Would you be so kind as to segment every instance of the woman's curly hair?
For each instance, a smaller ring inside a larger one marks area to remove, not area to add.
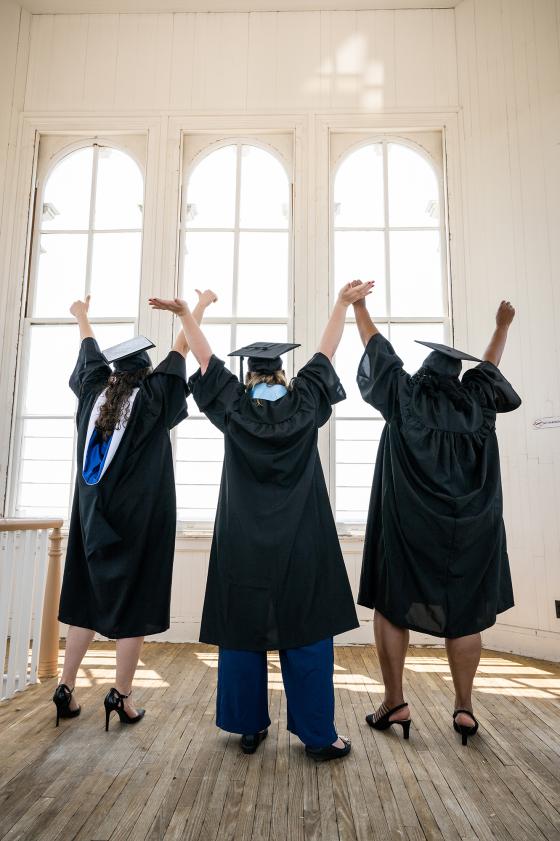
[[[469,406],[469,402],[465,395],[458,377],[439,373],[426,366],[422,366],[411,378],[411,382],[415,385],[419,385],[422,389],[429,397],[436,398],[441,392],[449,398],[455,409],[460,410],[467,408]]]
[[[120,372],[111,375],[105,394],[105,401],[101,407],[95,426],[102,436],[103,440],[107,440],[113,433],[115,429],[119,429],[128,422],[130,413],[129,398],[135,388],[151,373],[152,369],[148,367],[129,372]]]

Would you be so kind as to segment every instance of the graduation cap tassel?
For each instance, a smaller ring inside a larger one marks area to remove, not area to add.
[[[243,362],[243,358],[241,355],[240,360],[240,381],[243,385],[244,381]]]

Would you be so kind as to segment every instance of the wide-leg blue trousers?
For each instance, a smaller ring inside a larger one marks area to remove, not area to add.
[[[295,649],[279,651],[283,681],[287,700],[287,729],[299,737],[306,746],[320,748],[335,743],[337,736],[334,721],[334,689],[333,684],[334,654],[332,637],[313,644]],[[225,731],[241,734],[255,734],[267,728],[271,724],[268,708],[267,652],[219,648],[219,654],[216,725]]]

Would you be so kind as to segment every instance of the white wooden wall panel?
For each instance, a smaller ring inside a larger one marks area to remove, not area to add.
[[[560,535],[557,515],[560,509],[560,429],[537,431],[531,426],[535,418],[560,413],[560,344],[558,326],[560,315],[560,121],[560,2],[556,0],[465,0],[456,9],[457,54],[463,137],[463,188],[465,204],[468,344],[474,351],[483,347],[496,303],[504,296],[518,305],[518,317],[514,325],[502,367],[524,398],[522,410],[498,420],[503,463],[506,523],[517,605],[486,638],[503,641],[510,626],[543,633],[548,645],[554,640],[560,658],[560,621],[555,617],[554,600],[560,598]]]
[[[32,111],[108,109],[112,110],[181,108],[199,111],[267,111],[334,108],[347,108],[379,111],[388,108],[449,107],[457,104],[455,37],[452,10],[411,10],[406,11],[131,14],[33,16],[31,53],[25,109]]]

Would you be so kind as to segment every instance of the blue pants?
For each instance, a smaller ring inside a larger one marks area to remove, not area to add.
[[[333,683],[334,655],[332,637],[317,643],[295,649],[279,651],[283,681],[287,700],[287,729],[299,737],[306,746],[320,748],[332,744],[337,738],[334,722],[334,690]],[[267,657],[265,651],[219,649],[216,725],[225,731],[241,734],[254,734],[267,728],[271,723],[268,710]]]

